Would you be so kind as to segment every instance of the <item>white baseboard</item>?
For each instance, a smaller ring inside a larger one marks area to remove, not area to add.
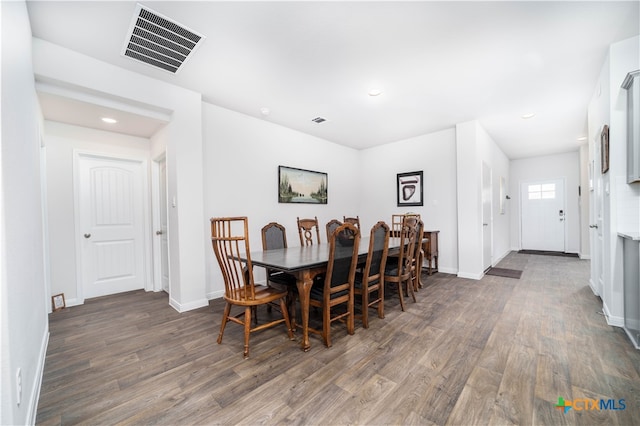
[[[494,266],[494,267],[501,261],[509,254],[511,253],[511,250],[508,250],[492,262],[492,266]]]
[[[606,304],[603,301],[603,312],[608,325],[613,326],[620,327],[624,327],[624,318],[622,317],[616,316],[612,316]]]
[[[40,351],[38,358],[38,363],[36,369],[36,374],[31,389],[27,415],[27,424],[31,425],[35,424],[41,388],[44,372],[46,356],[50,334],[49,331],[48,320],[41,344]]]
[[[591,260],[591,256],[589,255],[579,254],[579,258],[582,260]]]
[[[178,302],[174,299],[170,297],[169,302],[170,306],[180,313],[196,309],[203,307],[208,306],[208,299],[203,299],[197,300],[182,304]]]
[[[592,293],[596,296],[600,297],[600,295],[597,291],[597,290],[594,285],[592,279],[589,279],[589,286],[592,291]]]
[[[485,275],[482,273],[478,274],[472,273],[462,272],[458,272],[457,275],[460,278],[464,278],[478,280],[483,279],[481,278]]]

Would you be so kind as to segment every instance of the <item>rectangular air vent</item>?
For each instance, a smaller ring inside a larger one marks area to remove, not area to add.
[[[325,118],[321,117],[317,117],[313,119],[312,120],[312,121],[319,124],[320,123],[327,121]]]
[[[122,54],[133,59],[175,74],[179,71],[187,59],[202,42],[205,37],[198,33],[179,24],[172,20],[138,4],[129,31]]]

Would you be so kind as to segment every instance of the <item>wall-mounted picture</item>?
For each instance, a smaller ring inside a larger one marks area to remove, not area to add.
[[[609,126],[605,124],[601,133],[601,168],[602,174],[606,173],[609,169]]]
[[[297,203],[320,204],[327,204],[328,198],[328,188],[327,184],[328,178],[327,173],[313,171],[284,166],[279,166],[279,180],[278,184],[279,188],[278,203]]]
[[[401,173],[397,174],[397,206],[423,206],[423,171],[417,171],[415,172]]]

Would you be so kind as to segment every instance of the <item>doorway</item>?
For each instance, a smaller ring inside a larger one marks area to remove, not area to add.
[[[565,195],[565,187],[564,178],[521,183],[520,199],[521,203],[521,248],[527,250],[565,252],[565,224],[566,218]]]
[[[147,191],[147,164],[145,160],[110,157],[88,153],[75,152],[74,190],[76,217],[76,231],[78,294],[79,300],[145,288],[145,284],[149,282],[148,276],[147,259],[149,237],[145,226]]]
[[[488,270],[492,265],[492,212],[492,170],[487,164],[483,162],[482,167],[482,226],[483,248],[483,271]]]
[[[164,154],[153,162],[152,167],[153,182],[153,219],[154,279],[154,291],[164,291],[169,295],[169,271],[168,248],[168,226],[167,181],[166,158]]]

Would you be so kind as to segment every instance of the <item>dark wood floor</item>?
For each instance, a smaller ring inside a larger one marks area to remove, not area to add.
[[[289,341],[283,326],[251,334],[251,359],[242,358],[242,328],[230,323],[220,346],[215,341],[220,324],[222,303],[215,299],[208,307],[181,314],[169,307],[166,294],[136,292],[88,300],[85,304],[51,314],[49,344],[37,416],[37,424],[163,424],[172,425],[211,424],[542,424],[628,425],[640,422],[640,352],[634,349],[622,329],[607,326],[600,301],[588,288],[589,262],[570,258],[511,253],[498,267],[524,270],[521,279],[487,276],[478,282],[440,273],[427,278],[416,303],[408,302],[407,312],[400,312],[396,294],[389,297],[385,320],[373,316],[369,330],[362,329],[359,322],[354,336],[348,336],[340,323],[333,326],[333,348],[325,348],[317,336],[312,336],[312,351],[303,354],[298,342]],[[581,398],[625,400],[626,410],[569,410],[566,414],[555,407],[560,396],[569,401]]]

